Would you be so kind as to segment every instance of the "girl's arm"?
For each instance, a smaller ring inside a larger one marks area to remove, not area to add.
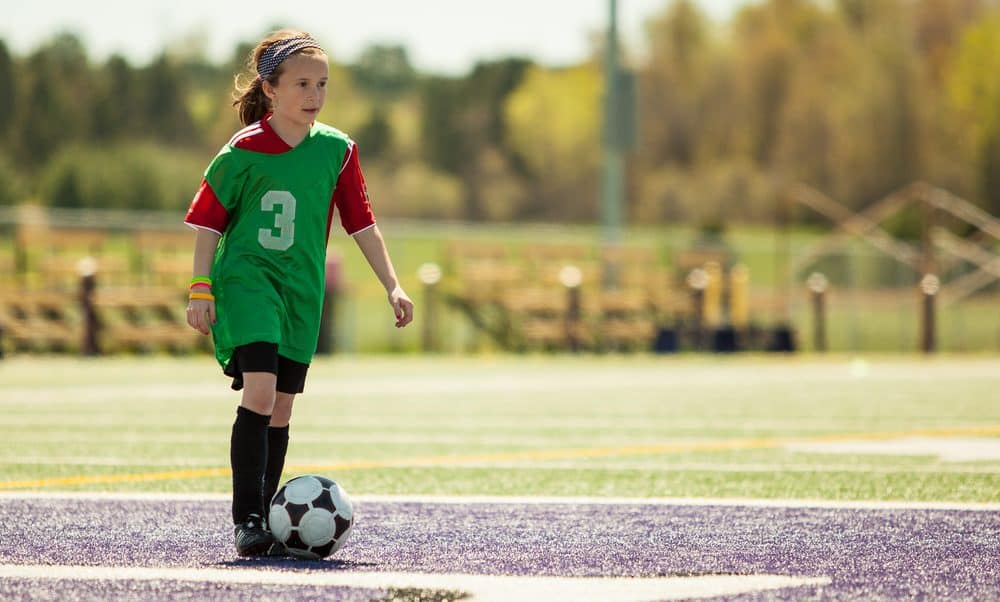
[[[203,228],[196,228],[195,245],[193,261],[193,277],[206,277],[210,274],[214,256],[220,237],[216,232]],[[187,309],[187,321],[191,327],[206,335],[210,333],[210,325],[215,323],[216,313],[214,300],[208,299],[190,299]],[[211,287],[207,285],[195,285],[192,289],[192,293],[211,293]]]
[[[388,294],[388,299],[395,314],[397,327],[404,327],[413,320],[413,304],[400,285],[382,236],[377,226],[373,226],[354,235],[354,239],[376,275]]]

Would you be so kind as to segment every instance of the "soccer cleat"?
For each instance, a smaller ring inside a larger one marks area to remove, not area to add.
[[[235,526],[234,531],[236,551],[239,556],[257,556],[264,555],[269,549],[274,540],[272,535],[267,531],[261,517],[252,513],[246,521]]]
[[[289,553],[285,545],[278,541],[274,541],[270,546],[267,551],[266,556],[271,557],[282,557],[289,556]]]

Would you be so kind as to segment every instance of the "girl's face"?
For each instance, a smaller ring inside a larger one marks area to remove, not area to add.
[[[263,86],[264,92],[270,100],[274,116],[298,125],[309,126],[315,121],[325,101],[328,78],[328,64],[326,55],[321,53],[296,53],[282,62],[281,71],[276,87],[265,81]]]

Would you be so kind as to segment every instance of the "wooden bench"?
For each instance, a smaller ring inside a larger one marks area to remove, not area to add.
[[[123,252],[113,253],[108,247],[108,234],[102,230],[80,228],[21,226],[16,232],[16,244],[24,260],[25,274],[24,285],[31,288],[70,291],[77,291],[82,273],[87,272],[96,273],[101,282],[118,286],[127,283],[131,276],[131,272],[127,254]]]
[[[490,260],[466,261],[454,273],[451,285],[456,293],[474,303],[496,303],[503,295],[504,291],[524,281],[525,271],[520,265]]]
[[[141,352],[165,351],[179,353],[208,349],[210,340],[189,327],[186,321],[186,290],[182,288],[172,289],[159,289],[137,288],[136,289],[100,290],[96,296],[94,302],[99,324],[99,343],[102,353],[126,351]]]
[[[588,311],[593,317],[596,343],[598,349],[606,351],[638,351],[650,349],[657,330],[657,316],[653,302],[645,292],[640,290],[614,290],[597,292],[587,303]]]
[[[0,324],[4,331],[4,344],[14,351],[34,351],[38,352],[61,351],[69,351],[79,349],[83,334],[79,311],[78,299],[72,295],[64,293],[33,291],[10,291],[0,293]]]
[[[505,291],[501,300],[501,305],[508,318],[508,325],[512,332],[512,340],[517,350],[557,350],[567,348],[570,334],[567,325],[568,298],[565,289],[550,287],[527,287],[522,286]]]
[[[547,244],[530,244],[522,247],[520,254],[523,261],[529,264],[549,264],[582,263],[591,259],[592,255],[590,245],[566,243],[568,244],[549,243]]]
[[[177,287],[185,290],[192,275],[192,263],[195,235],[189,228],[180,228],[173,230],[139,230],[132,235],[132,243],[137,259],[139,274],[138,282],[155,287]]]

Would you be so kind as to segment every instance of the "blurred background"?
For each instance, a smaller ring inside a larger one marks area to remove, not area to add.
[[[346,131],[358,142],[374,209],[405,287],[418,305],[418,322],[398,332],[377,282],[351,240],[335,227],[330,246],[328,311],[319,348],[334,353],[649,352],[996,352],[1000,347],[1000,4],[994,0],[619,0],[483,3],[436,1],[420,4],[386,1],[358,3],[325,2],[295,8],[232,2],[167,4],[35,2],[7,10],[0,28],[0,347],[3,353],[63,352],[77,354],[205,352],[211,345],[183,324],[194,235],[181,222],[208,162],[240,125],[231,104],[233,78],[260,37],[279,27],[304,28],[320,40],[331,58],[331,88],[320,120]]]

